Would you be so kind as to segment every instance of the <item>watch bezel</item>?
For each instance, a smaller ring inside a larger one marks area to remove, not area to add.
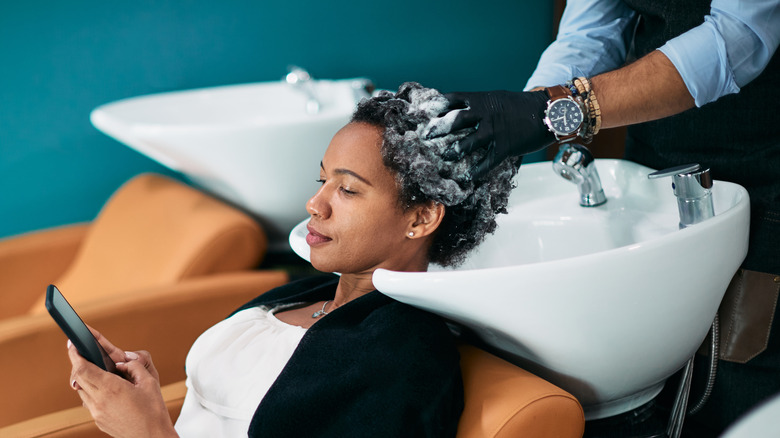
[[[575,100],[570,97],[565,97],[565,98],[552,101],[547,108],[547,117],[550,122],[550,127],[554,130],[552,131],[560,135],[565,136],[575,134],[582,128],[582,124],[585,120],[585,115],[580,107]],[[573,129],[566,131],[561,130],[556,124],[560,125],[563,122],[559,122],[550,118],[549,115],[550,110],[557,106],[561,107],[565,105],[568,106],[573,106],[578,112],[580,121]],[[568,105],[570,101],[572,105]]]
[[[564,97],[548,101],[546,110],[545,111],[545,123],[551,131],[557,136],[565,137],[572,136],[576,136],[580,130],[581,130],[585,120],[585,114],[580,104],[571,96]],[[551,119],[549,114],[551,109],[556,105],[565,105],[567,100],[572,103],[579,113],[580,117],[580,121],[577,127],[570,131],[561,131],[555,126],[555,122]]]

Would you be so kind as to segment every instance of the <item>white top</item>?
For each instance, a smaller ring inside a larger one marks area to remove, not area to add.
[[[275,317],[275,312],[292,306],[285,306],[270,310],[266,307],[257,307],[244,310],[210,328],[195,341],[186,359],[187,385],[188,390],[175,428],[181,437],[227,437],[246,436],[250,422],[260,402],[289,360],[307,329],[285,323]]]

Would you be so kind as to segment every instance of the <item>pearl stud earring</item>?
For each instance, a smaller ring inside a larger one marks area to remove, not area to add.
[[[413,237],[414,236],[414,232],[410,231],[408,234],[409,237]]]

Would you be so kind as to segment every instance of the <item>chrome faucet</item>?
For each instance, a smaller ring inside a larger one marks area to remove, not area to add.
[[[354,101],[357,105],[362,99],[371,97],[376,88],[373,82],[368,79],[364,78],[356,78],[351,81],[350,85],[352,89]]]
[[[580,196],[580,205],[586,207],[594,207],[604,204],[607,200],[603,190],[593,156],[589,150],[584,146],[570,143],[562,145],[552,163],[554,171],[562,177],[576,184],[578,188]]]
[[[317,114],[320,109],[320,101],[316,95],[311,77],[307,71],[297,66],[288,66],[288,73],[285,77],[285,81],[293,87],[301,91],[307,96],[306,108],[307,114]]]
[[[671,176],[673,181],[672,186],[674,194],[677,198],[680,221],[679,225],[681,229],[705,220],[714,216],[714,209],[711,191],[713,184],[710,169],[701,169],[700,165],[695,163],[662,170],[649,174],[648,178],[653,179]]]

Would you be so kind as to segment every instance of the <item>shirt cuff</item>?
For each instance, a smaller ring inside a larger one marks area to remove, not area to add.
[[[701,25],[696,27],[669,41],[663,46],[659,50],[665,54],[679,72],[698,108],[725,95],[739,92],[739,88],[729,67],[725,44],[720,34],[711,22],[706,21]]]
[[[537,69],[527,81],[524,91],[529,91],[536,87],[548,87],[565,84],[568,81],[576,77],[583,77],[587,76],[580,68],[562,64],[548,64],[542,69]]]

